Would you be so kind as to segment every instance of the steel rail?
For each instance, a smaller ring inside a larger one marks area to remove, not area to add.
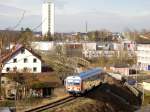
[[[42,106],[28,110],[24,111],[27,112],[40,112],[45,110],[52,109],[53,108],[64,104],[74,100],[78,98],[77,97],[69,96],[67,97],[66,97],[62,99],[56,101]]]

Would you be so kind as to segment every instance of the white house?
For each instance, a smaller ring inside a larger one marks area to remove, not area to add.
[[[140,69],[143,70],[150,70],[150,44],[138,44],[137,47],[137,63]]]
[[[1,55],[2,69],[2,73],[18,72],[22,73],[26,72],[33,73],[41,73],[42,69],[41,71],[42,65],[42,61],[40,57],[41,56],[39,56],[31,50],[21,46],[20,47],[16,47],[12,48],[11,52],[6,55],[2,56]]]
[[[91,50],[95,51],[96,49],[96,44],[97,46],[96,42],[84,42],[82,43],[83,49],[84,50]]]
[[[39,42],[32,42],[31,46],[32,46],[33,49],[43,51],[50,51],[54,49],[55,43],[52,41],[48,42],[50,41],[42,41],[44,42],[41,41]]]

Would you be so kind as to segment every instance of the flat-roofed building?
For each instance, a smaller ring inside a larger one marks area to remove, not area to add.
[[[150,70],[150,44],[138,44],[137,47],[137,63],[139,67],[140,70]]]

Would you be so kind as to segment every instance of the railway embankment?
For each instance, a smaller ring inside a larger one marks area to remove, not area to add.
[[[129,88],[119,81],[115,80],[114,78],[108,77],[107,78],[107,82],[99,86],[94,88],[86,94],[76,99],[71,102],[67,103],[67,102],[44,111],[42,112],[133,112],[137,110],[140,107],[141,103],[140,97],[134,94]],[[60,91],[59,94],[61,94]]]
[[[130,89],[123,84],[113,78],[110,78],[109,76],[109,81],[108,79],[107,83],[101,85],[95,88],[89,92],[84,96],[78,99],[72,103],[65,104],[58,107],[54,109],[46,111],[47,112],[133,112],[137,110],[140,107],[141,103],[140,97],[135,95]]]

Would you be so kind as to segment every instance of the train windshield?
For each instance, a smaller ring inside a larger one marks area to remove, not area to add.
[[[80,85],[80,83],[75,82],[74,85]]]
[[[67,85],[70,86],[76,85],[80,85],[80,82],[68,81],[67,80]]]
[[[72,82],[67,82],[67,85],[70,86],[74,85],[74,83]]]

